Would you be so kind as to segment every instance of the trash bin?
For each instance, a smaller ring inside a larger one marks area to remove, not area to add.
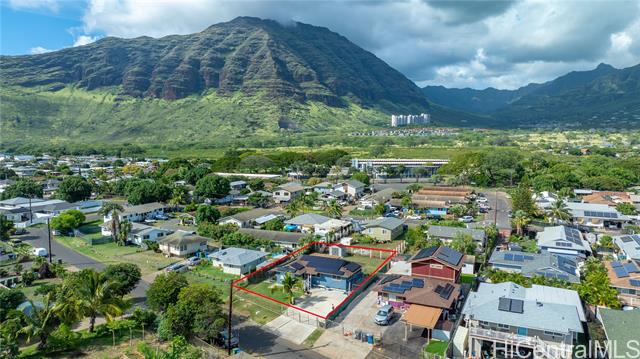
[[[357,330],[356,330],[354,334],[354,338],[357,340],[361,340],[361,333],[362,335],[361,331]]]
[[[361,340],[362,342],[366,342],[367,340],[367,334],[363,332],[361,335]]]
[[[367,337],[367,343],[369,344],[373,344],[373,335],[370,333],[368,333],[366,337]]]

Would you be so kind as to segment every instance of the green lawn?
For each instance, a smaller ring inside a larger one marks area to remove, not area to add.
[[[304,345],[311,348],[324,332],[324,330],[319,328],[317,329],[316,329],[304,340],[303,345]]]
[[[465,284],[473,284],[475,281],[476,276],[474,275],[465,274],[461,274],[460,281]]]
[[[251,319],[258,323],[263,324],[267,323],[276,318],[284,311],[285,307],[280,304],[237,289],[234,293],[234,309],[251,317]],[[286,303],[288,300],[281,287],[277,287],[272,293],[271,287],[274,283],[266,280],[259,283],[249,284],[243,284],[243,286],[255,292],[280,301]],[[294,290],[294,295],[296,298],[303,295],[302,291]]]
[[[425,348],[425,352],[431,354],[435,354],[444,357],[445,353],[446,350],[448,346],[448,342],[441,341],[437,340],[431,340],[427,346]]]
[[[51,279],[42,279],[34,281],[31,286],[25,287],[19,287],[18,289],[23,292],[28,299],[34,301],[37,299],[35,292],[38,288],[46,284],[60,284],[62,279],[56,278]]]
[[[344,258],[347,260],[352,262],[359,263],[363,268],[363,273],[367,275],[371,274],[378,266],[384,262],[384,260],[392,253],[384,252],[374,252],[372,259],[368,256],[360,255],[352,255]],[[379,257],[380,253],[382,253],[382,258]]]
[[[140,268],[143,275],[154,272],[180,260],[179,258],[166,258],[161,254],[150,251],[145,251],[136,246],[119,246],[113,242],[91,245],[81,238],[75,237],[56,236],[55,239],[62,244],[87,256],[96,260],[107,264],[124,262],[137,264]]]
[[[184,273],[190,283],[204,283],[213,285],[220,290],[225,301],[227,300],[229,293],[229,281],[240,278],[236,275],[224,273],[221,268],[213,267],[210,263],[206,262],[193,268],[189,271]]]

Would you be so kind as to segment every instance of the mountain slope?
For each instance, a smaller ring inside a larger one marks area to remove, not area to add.
[[[492,117],[496,126],[505,126],[536,127],[542,125],[552,125],[591,126],[595,127],[612,126],[640,125],[640,65],[623,69],[616,69],[609,65],[601,64],[591,71],[575,71],[543,84],[530,84],[515,90],[498,90],[490,88],[484,90],[462,89],[449,89],[439,86],[429,86],[422,89],[426,96],[435,103],[457,110],[481,113]]]
[[[169,36],[157,39],[146,37],[131,39],[106,38],[86,46],[70,48],[47,54],[1,58],[0,74],[7,84],[28,87],[45,85],[54,90],[67,85],[73,85],[86,90],[92,90],[116,86],[120,88],[119,94],[145,98],[158,98],[173,100],[201,94],[211,89],[224,94],[238,91],[250,95],[261,93],[271,98],[287,97],[302,102],[309,100],[318,101],[334,107],[346,106],[349,101],[365,107],[379,107],[389,110],[427,110],[428,104],[418,87],[405,77],[369,52],[358,47],[343,37],[324,28],[298,23],[286,27],[274,21],[245,17],[241,17],[229,22],[214,25],[197,34]]]

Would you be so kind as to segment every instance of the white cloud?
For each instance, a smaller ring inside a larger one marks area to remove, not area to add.
[[[51,52],[56,50],[53,50],[49,49],[39,46],[35,47],[30,49],[30,54],[41,54]]]
[[[97,36],[83,35],[79,35],[75,40],[73,46],[74,47],[86,45],[94,42],[98,40],[100,38]]]
[[[108,36],[133,37],[145,35],[157,37],[198,32],[213,24],[242,16],[255,16],[274,19],[283,22],[294,20],[326,27],[345,36],[355,43],[372,52],[419,84],[436,83],[448,86],[466,86],[481,88],[489,86],[514,88],[532,81],[546,81],[572,70],[583,70],[595,67],[600,62],[607,62],[619,67],[636,65],[640,55],[640,1],[596,2],[519,0],[515,2],[491,1],[460,1],[418,0],[365,2],[344,0],[327,1],[257,0],[234,1],[224,0],[170,0],[154,1],[118,0],[90,0],[84,19],[84,34],[103,33]]]
[[[9,0],[9,6],[14,9],[44,9],[49,10],[56,13],[59,9],[59,4],[57,0]]]

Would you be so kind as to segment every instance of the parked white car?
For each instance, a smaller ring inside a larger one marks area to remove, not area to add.
[[[468,216],[464,216],[460,218],[459,217],[459,221],[466,223],[470,223],[473,222],[474,218],[471,216],[466,215]]]
[[[40,247],[36,248],[33,248],[32,253],[34,255],[40,257],[45,257],[49,254],[48,253],[47,249]]]
[[[485,197],[480,197],[476,199],[476,202],[480,203],[484,203],[488,202],[488,199]]]

